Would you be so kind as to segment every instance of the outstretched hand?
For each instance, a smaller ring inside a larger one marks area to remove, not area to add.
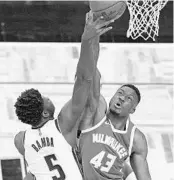
[[[112,27],[110,27],[112,26],[106,27],[110,24],[114,22],[114,20],[106,21],[105,21],[103,16],[102,16],[98,18],[94,21],[93,19],[93,15],[92,11],[91,11],[86,14],[86,23],[82,37],[82,40],[89,40],[94,37],[96,36],[100,36],[105,33],[112,29]]]

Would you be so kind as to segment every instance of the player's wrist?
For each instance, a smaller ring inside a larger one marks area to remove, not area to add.
[[[84,32],[81,37],[81,42],[89,42],[90,43],[94,40],[98,40],[99,42],[98,38],[99,40],[99,35],[97,34],[90,34],[89,32],[89,34],[85,32]]]

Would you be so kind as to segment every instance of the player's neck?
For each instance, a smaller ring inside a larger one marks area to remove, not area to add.
[[[124,130],[126,123],[128,119],[128,117],[121,117],[117,115],[112,113],[109,111],[107,114],[107,118],[109,118],[114,127],[115,128],[120,130]]]
[[[41,119],[43,120],[38,124],[34,126],[32,126],[32,129],[35,129],[43,127],[49,120],[53,120],[52,119],[46,118],[45,119]]]

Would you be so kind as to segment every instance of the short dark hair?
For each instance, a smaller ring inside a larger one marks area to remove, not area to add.
[[[132,84],[125,84],[120,87],[125,87],[125,86],[130,88],[134,90],[138,98],[138,103],[139,103],[141,99],[141,95],[139,89],[135,86]]]
[[[14,106],[15,106],[16,110],[16,115],[17,115],[19,120],[21,120],[21,122],[32,125],[33,126],[39,124],[41,120],[43,109],[44,109],[42,96],[38,90],[32,88],[20,93],[22,94],[18,97],[16,102]]]

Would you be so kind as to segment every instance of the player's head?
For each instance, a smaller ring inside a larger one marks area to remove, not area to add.
[[[15,106],[16,110],[16,114],[18,117],[18,119],[24,123],[29,124],[33,126],[37,125],[44,119],[50,119],[54,117],[54,114],[55,108],[52,102],[47,98],[42,96],[38,90],[31,88],[33,89],[29,89],[21,93],[22,94],[18,97],[16,102],[14,106]]]
[[[53,119],[54,117],[55,107],[52,101],[47,97],[42,96],[44,107],[43,114],[42,114],[44,118],[46,118]]]
[[[135,112],[136,107],[140,101],[141,99],[140,90],[139,92],[138,88],[131,84],[125,84],[119,88],[114,95],[110,101],[109,106],[109,108],[110,112],[121,117],[127,116]]]

